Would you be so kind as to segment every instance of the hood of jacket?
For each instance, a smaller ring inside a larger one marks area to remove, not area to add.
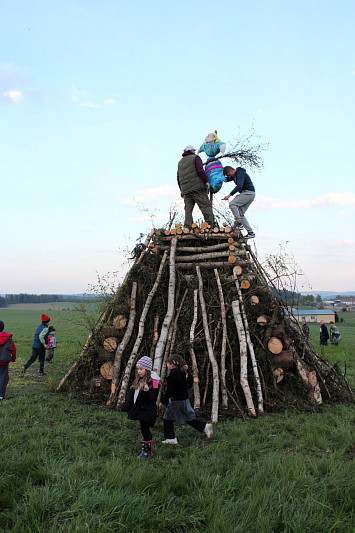
[[[6,332],[0,332],[0,345],[2,345],[6,343],[12,336],[13,335]]]
[[[189,151],[185,151],[182,153],[182,157],[184,157],[188,155],[197,155],[193,153],[195,152],[191,150],[187,150]]]

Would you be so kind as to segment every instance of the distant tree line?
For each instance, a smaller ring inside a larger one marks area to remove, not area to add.
[[[64,297],[62,295],[52,294],[39,294],[41,295],[33,294],[21,293],[19,294],[7,294],[3,297],[0,297],[0,307],[6,307],[11,304],[34,303],[38,303],[59,302],[64,301]]]

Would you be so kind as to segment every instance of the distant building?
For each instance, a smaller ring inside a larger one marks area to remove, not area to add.
[[[331,321],[335,322],[335,312],[329,309],[325,310],[316,310],[318,309],[310,310],[302,310],[292,309],[292,313],[298,321],[298,322],[302,322],[303,318],[307,322],[314,322],[316,323],[321,321],[322,319],[325,323],[329,323]]]

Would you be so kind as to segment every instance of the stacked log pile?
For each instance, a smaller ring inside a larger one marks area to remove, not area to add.
[[[252,416],[291,402],[299,406],[350,397],[352,393],[343,377],[315,353],[304,339],[297,324],[287,313],[248,243],[239,231],[227,226],[211,228],[206,222],[188,229],[176,224],[174,228],[156,229],[134,250],[135,262],[95,330],[91,334],[78,359],[59,384],[58,390],[68,383],[74,383],[81,388],[93,386],[107,392],[106,404],[119,410],[132,380],[136,361],[144,354],[153,358],[153,369],[165,379],[166,358],[172,353],[181,353],[193,373],[193,403],[195,409],[206,408],[211,409],[211,421],[217,422],[221,412]]]

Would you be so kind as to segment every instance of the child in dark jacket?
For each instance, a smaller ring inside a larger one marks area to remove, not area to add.
[[[0,401],[5,399],[5,396],[7,385],[9,378],[9,362],[15,362],[16,358],[16,348],[14,343],[12,339],[12,335],[4,331],[4,322],[0,320]]]
[[[144,356],[136,363],[136,377],[128,394],[124,403],[121,408],[122,411],[128,412],[128,418],[131,420],[139,420],[142,434],[142,445],[141,452],[138,458],[143,460],[149,458],[153,455],[152,450],[152,442],[153,444],[151,429],[154,425],[157,417],[157,403],[160,377],[154,372],[152,372],[152,358]]]
[[[168,444],[177,444],[174,428],[174,422],[179,425],[186,423],[198,431],[207,435],[207,438],[211,438],[213,431],[212,424],[209,424],[197,418],[188,398],[188,386],[191,386],[193,379],[180,355],[176,354],[168,357],[167,363],[168,373],[166,390],[161,399],[160,407],[164,404],[168,404],[164,416],[164,439],[161,443]]]

